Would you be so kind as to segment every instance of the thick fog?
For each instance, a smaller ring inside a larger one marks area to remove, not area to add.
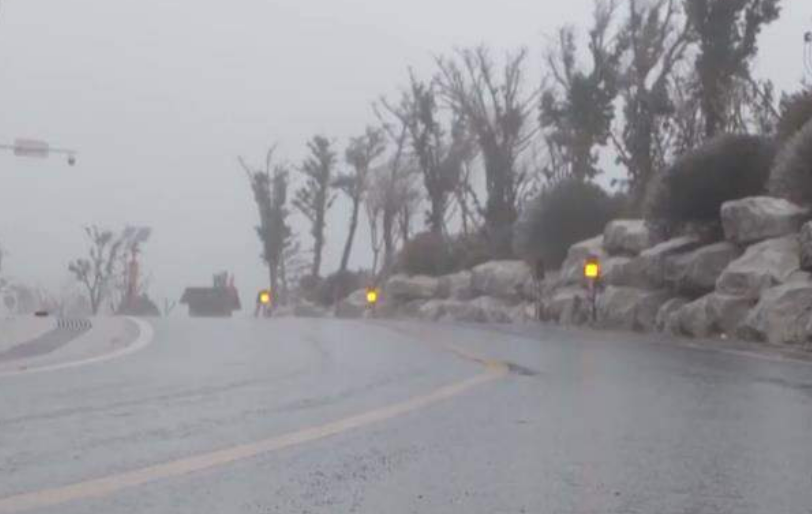
[[[369,104],[382,94],[392,95],[407,78],[407,66],[429,71],[433,54],[484,42],[499,50],[525,45],[532,50],[532,64],[538,64],[548,36],[563,22],[585,27],[591,14],[593,0],[512,0],[471,2],[466,0],[243,0],[234,2],[202,0],[3,0],[0,6],[0,142],[7,143],[22,135],[79,150],[78,164],[70,168],[62,157],[45,160],[20,159],[7,152],[0,155],[0,245],[8,251],[3,273],[57,291],[70,282],[66,263],[86,252],[82,226],[93,223],[117,229],[127,224],[152,226],[155,231],[143,254],[144,269],[153,275],[152,298],[177,298],[186,285],[207,284],[215,270],[232,270],[245,300],[267,280],[255,231],[257,212],[247,182],[236,157],[260,164],[269,145],[279,143],[278,155],[295,164],[302,159],[306,139],[319,132],[336,139],[342,151],[348,137],[360,134],[375,119]],[[793,89],[803,77],[803,32],[812,28],[812,1],[784,0],[782,17],[763,34],[755,75],[773,79],[781,89]],[[346,204],[338,203],[330,213],[324,273],[337,267],[346,230]],[[353,268],[369,266],[368,238],[363,220],[351,263]],[[303,245],[311,245],[304,223],[296,223]]]

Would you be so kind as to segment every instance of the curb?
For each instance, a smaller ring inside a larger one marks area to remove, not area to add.
[[[111,361],[137,352],[143,349],[153,342],[154,334],[153,327],[148,323],[139,319],[131,317],[124,318],[125,319],[131,321],[137,326],[139,333],[135,340],[130,344],[123,348],[115,352],[85,359],[38,367],[22,369],[4,372],[0,372],[0,379],[10,377],[36,373],[54,371],[74,368]],[[92,325],[89,320],[82,320],[84,321]]]

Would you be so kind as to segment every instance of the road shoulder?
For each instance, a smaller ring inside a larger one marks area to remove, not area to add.
[[[4,362],[0,361],[0,377],[55,370],[81,366],[105,361],[131,353],[149,344],[152,338],[152,328],[147,322],[133,318],[95,318],[90,321],[90,328],[66,326],[59,326],[51,331],[43,334],[38,338],[16,346],[22,349],[30,345],[36,345],[44,339],[62,339],[49,346],[44,353],[32,352],[28,355],[21,351],[22,357]]]

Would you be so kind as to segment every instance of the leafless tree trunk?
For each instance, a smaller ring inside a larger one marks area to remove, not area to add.
[[[90,243],[89,258],[80,258],[70,263],[68,267],[70,271],[78,281],[86,288],[91,306],[92,315],[97,315],[108,290],[108,286],[114,274],[119,250],[121,246],[121,240],[116,238],[112,231],[101,229],[97,226],[85,227],[85,232]]]
[[[537,106],[538,92],[524,93],[524,64],[527,54],[525,49],[507,57],[504,67],[498,72],[488,49],[482,46],[473,49],[459,50],[453,58],[438,58],[437,62],[440,73],[438,81],[440,95],[457,115],[467,123],[470,130],[475,136],[484,161],[486,180],[487,198],[484,215],[486,227],[494,256],[503,256],[510,252],[511,246],[505,239],[510,237],[512,225],[516,219],[518,210],[517,192],[526,178],[517,170],[517,162],[521,154],[529,145],[537,130],[528,123]]]

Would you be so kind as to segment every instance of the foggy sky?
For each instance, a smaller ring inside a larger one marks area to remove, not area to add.
[[[245,300],[267,281],[255,232],[256,210],[245,178],[236,161],[238,154],[259,165],[270,143],[279,143],[278,154],[295,164],[301,160],[306,139],[319,132],[336,139],[342,151],[348,137],[360,134],[375,119],[369,105],[382,94],[393,95],[406,79],[407,66],[428,72],[433,54],[484,42],[501,51],[524,45],[532,50],[534,73],[547,37],[562,23],[587,24],[593,0],[546,1],[394,0],[242,0],[233,2],[201,0],[3,0],[0,9],[0,143],[19,137],[34,137],[79,150],[79,165],[69,168],[61,157],[45,161],[20,159],[6,153],[0,155],[0,244],[10,253],[4,264],[4,274],[57,291],[69,281],[66,262],[86,252],[82,226],[95,223],[117,229],[129,224],[153,226],[153,237],[145,249],[143,265],[155,278],[150,292],[154,299],[177,298],[186,285],[208,284],[213,271],[232,270]],[[812,1],[784,0],[783,17],[763,34],[756,74],[774,79],[781,89],[794,89],[802,77],[802,33],[812,27]],[[340,202],[330,213],[324,273],[336,268],[346,231],[346,204]],[[351,266],[369,266],[368,237],[363,220]],[[312,244],[302,223],[296,222],[304,245]]]

